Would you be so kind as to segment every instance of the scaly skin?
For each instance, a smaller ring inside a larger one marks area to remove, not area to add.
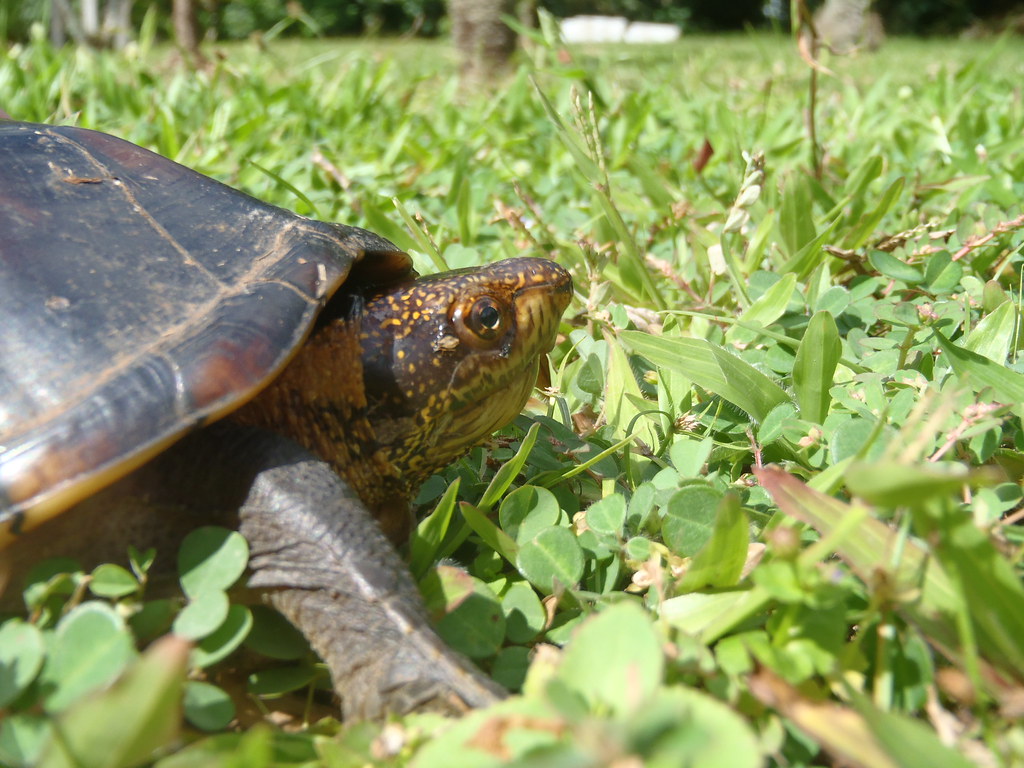
[[[393,540],[403,540],[408,533],[408,506],[423,481],[512,420],[521,410],[536,381],[540,358],[553,344],[558,322],[571,296],[572,281],[561,267],[547,260],[522,258],[420,279],[382,293],[353,297],[331,312],[278,379],[235,417],[241,422],[266,427],[288,436],[331,464],[347,480]]]

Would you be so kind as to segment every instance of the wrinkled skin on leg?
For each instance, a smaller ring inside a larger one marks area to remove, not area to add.
[[[269,603],[299,628],[329,667],[346,719],[368,719],[420,709],[455,715],[500,699],[504,692],[465,659],[448,648],[430,626],[422,601],[405,564],[355,493],[326,464],[287,439],[255,428],[223,422],[190,436],[155,461],[25,537],[22,545],[0,553],[13,575],[5,602],[14,605],[26,570],[45,556],[76,555],[87,569],[101,562],[123,561],[128,545],[157,548],[158,558],[151,573],[154,589],[173,581],[173,564],[181,540],[198,525],[217,524],[238,528],[249,542],[252,597]]]

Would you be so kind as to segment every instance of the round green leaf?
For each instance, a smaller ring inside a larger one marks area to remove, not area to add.
[[[58,615],[65,598],[74,593],[83,575],[81,565],[75,560],[68,558],[51,558],[43,561],[32,567],[26,577],[23,597],[25,605],[31,610],[40,610],[45,604],[47,609],[40,618],[44,626],[49,626],[50,611]]]
[[[625,547],[625,553],[627,558],[636,562],[644,562],[648,560],[652,553],[653,549],[651,541],[645,537],[641,536],[636,536],[627,541]]]
[[[516,564],[520,573],[543,592],[550,594],[558,588],[573,587],[582,577],[584,566],[584,556],[581,548],[572,532],[566,528],[554,527],[542,531],[521,545]]]
[[[554,494],[543,488],[532,486],[523,486],[508,494],[501,504],[499,510],[499,524],[508,535],[518,542],[527,540],[543,529],[558,524],[561,512],[560,506]]]
[[[193,666],[204,668],[220,661],[237,648],[245,639],[252,625],[252,615],[247,607],[240,605],[231,605],[225,620],[216,631],[202,639],[192,651],[190,662]]]
[[[627,519],[631,527],[635,529],[645,525],[655,508],[656,489],[652,483],[646,482],[637,487],[629,501],[627,508]]]
[[[581,694],[593,707],[624,713],[638,710],[661,682],[664,666],[661,637],[654,628],[652,617],[632,601],[623,601],[584,621],[574,634],[565,651],[556,676],[569,687]]]
[[[173,630],[175,634],[190,640],[198,640],[209,635],[219,628],[227,617],[229,609],[229,601],[226,593],[218,590],[210,590],[197,595],[185,606],[175,619],[173,623]]]
[[[703,483],[696,483],[682,487],[672,495],[666,505],[662,534],[665,542],[674,553],[684,556],[691,556],[697,553],[711,537],[718,505],[723,496],[721,492]]]
[[[60,738],[51,739],[40,763],[41,768],[91,768],[101,766],[126,768],[150,763],[155,752],[165,749],[178,739],[180,709],[188,652],[188,642],[180,638],[169,636],[154,642],[139,659],[131,664],[115,685],[90,695],[61,714],[57,728]]]
[[[178,567],[182,588],[190,598],[207,591],[229,589],[244,572],[248,562],[249,551],[247,542],[239,533],[218,527],[206,526],[192,531],[183,541],[178,554]]]
[[[543,607],[534,589],[524,582],[510,584],[501,599],[502,608],[506,619],[506,635],[509,641],[516,643],[526,643],[532,640],[543,631],[546,617]]]
[[[158,599],[145,602],[128,620],[129,625],[136,638],[142,641],[150,640],[168,632],[172,625],[177,609],[177,603],[169,599]]]
[[[446,613],[452,610],[475,590],[472,576],[464,569],[448,565],[440,565],[431,569],[420,582],[419,587],[425,603],[431,615],[438,619]]]
[[[615,493],[591,505],[586,512],[587,525],[593,530],[598,533],[615,536],[621,534],[626,516],[626,502],[623,494]]]
[[[198,681],[189,681],[185,684],[183,700],[184,715],[187,721],[201,730],[210,731],[220,730],[226,727],[235,716],[235,706],[229,695],[222,689],[209,683]]]
[[[60,711],[85,694],[102,687],[113,681],[137,655],[131,635],[119,614],[107,604],[98,602],[85,602],[66,614],[57,625],[49,655],[42,673],[44,707],[50,712]]]
[[[114,599],[132,594],[138,590],[140,584],[130,571],[118,565],[108,563],[99,565],[93,570],[89,584],[90,591],[97,596]]]
[[[501,650],[495,658],[491,668],[491,674],[494,680],[510,691],[518,691],[522,688],[530,662],[530,649],[520,646],[511,646]]]
[[[691,478],[699,476],[712,451],[713,441],[707,438],[700,440],[682,437],[675,440],[670,449],[670,458],[673,466],[682,478]]]
[[[256,652],[274,659],[283,660],[294,660],[302,657],[311,650],[303,634],[278,612],[267,606],[255,605],[250,608],[253,619],[252,628],[245,641],[245,645]]]
[[[954,261],[948,251],[943,250],[932,254],[928,258],[925,269],[925,280],[933,293],[940,294],[948,294],[957,288],[964,273],[964,268],[962,262]]]
[[[857,455],[865,446],[868,440],[874,436],[874,441],[862,458],[866,460],[877,460],[895,437],[895,431],[886,424],[879,430],[875,421],[856,416],[840,423],[830,436],[829,446],[832,462],[837,463]]]
[[[473,591],[461,600],[438,621],[435,628],[444,640],[456,650],[472,658],[483,658],[493,655],[500,647],[505,634],[505,617],[501,606],[493,592],[480,580],[472,578]]]
[[[887,252],[873,250],[868,253],[869,263],[880,273],[886,276],[912,285],[921,282],[923,278],[919,269],[910,265]]]
[[[42,751],[53,739],[51,719],[41,714],[17,712],[0,719],[0,765],[21,767],[38,765]]]
[[[45,653],[42,632],[35,626],[16,618],[6,621],[0,628],[0,709],[15,700],[35,678],[42,665]]]
[[[814,312],[823,311],[830,313],[832,316],[838,318],[846,309],[850,303],[850,292],[846,287],[839,285],[829,287],[818,298],[816,305],[812,308]]]

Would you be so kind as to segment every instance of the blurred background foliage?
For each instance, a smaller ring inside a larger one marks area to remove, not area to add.
[[[446,3],[442,0],[197,0],[198,24],[208,37],[216,39],[241,39],[273,29],[278,34],[310,36],[335,36],[371,34],[435,36],[447,32]],[[785,0],[736,0],[725,4],[715,0],[525,0],[529,5],[542,8],[559,18],[582,14],[619,15],[633,20],[676,23],[689,30],[708,31],[788,25],[789,3]],[[891,34],[948,34],[983,28],[998,32],[1002,26],[1020,27],[1024,6],[1017,0],[878,0],[872,4]],[[10,42],[26,40],[32,22],[46,23],[61,2],[76,10],[83,0],[0,0],[0,36]],[[130,3],[133,26],[137,29],[147,12],[154,10],[164,36],[171,38],[171,0],[136,0]]]

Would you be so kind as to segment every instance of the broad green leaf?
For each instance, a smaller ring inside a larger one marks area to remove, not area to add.
[[[179,638],[169,637],[158,641],[129,668],[121,680],[109,690],[79,702],[59,718],[60,737],[51,740],[38,768],[128,768],[148,762],[161,750],[173,743],[179,730],[182,691],[188,654],[188,644]]]
[[[963,348],[1002,365],[1007,359],[1017,331],[1018,321],[1017,310],[1010,300],[1004,302],[983,318],[971,331],[963,345]]]
[[[439,566],[435,572],[438,586],[427,589],[440,589],[445,599],[444,613],[435,623],[436,630],[451,647],[471,658],[485,658],[494,655],[500,647],[505,635],[505,616],[497,597],[482,581],[471,576],[462,569],[451,566]]]
[[[97,566],[90,575],[89,588],[93,594],[101,597],[116,598],[122,597],[135,593],[139,588],[139,583],[129,570],[117,565],[108,563]]]
[[[517,541],[530,539],[541,530],[558,524],[562,513],[557,499],[552,492],[544,488],[527,485],[514,490],[503,499],[499,509],[498,517],[501,530]]]
[[[654,552],[654,547],[650,539],[642,536],[634,536],[627,541],[624,548],[624,554],[630,560],[640,563],[647,561]]]
[[[432,738],[427,740],[408,764],[413,768],[498,768],[527,760],[540,750],[550,759],[564,743],[558,724],[563,721],[560,715],[549,705],[521,697],[515,696],[487,709],[470,712],[464,717],[450,721],[450,727],[440,731]],[[524,727],[516,727],[510,738],[501,738],[499,749],[479,735],[488,732],[496,726],[503,729],[505,723],[522,723]],[[367,760],[353,765],[364,765]]]
[[[834,430],[830,436],[829,443],[830,456],[834,467],[844,460],[858,458],[870,462],[879,460],[889,442],[896,437],[895,431],[889,425],[867,418],[855,417],[843,421]]]
[[[226,593],[219,590],[205,590],[190,600],[173,621],[173,632],[186,639],[195,641],[207,636],[217,630],[227,617],[229,609],[229,601]]]
[[[524,437],[519,449],[514,457],[505,463],[495,474],[477,506],[484,511],[488,511],[508,489],[521,471],[536,441],[540,427],[540,423],[534,422]]]
[[[521,646],[508,646],[499,651],[490,666],[490,675],[497,683],[513,693],[521,690],[530,666],[531,652],[529,648]]]
[[[496,525],[485,513],[482,509],[466,502],[461,502],[459,506],[460,513],[467,524],[492,550],[498,553],[510,563],[515,563],[519,546],[511,537]]]
[[[153,600],[147,600],[128,618],[128,623],[137,640],[144,642],[148,642],[168,632],[179,609],[178,600],[169,598]]]
[[[770,378],[736,356],[702,339],[657,337],[634,331],[622,331],[619,335],[629,347],[658,366],[681,373],[702,387],[722,397],[748,413],[760,422],[778,404],[789,401],[787,393]]]
[[[816,237],[814,218],[809,215],[812,205],[809,183],[803,175],[792,175],[788,180],[787,192],[782,198],[781,208],[779,212],[779,225],[783,243],[791,258]]]
[[[235,706],[229,694],[217,686],[203,681],[190,680],[185,684],[183,702],[184,717],[187,721],[200,730],[213,731],[225,728],[235,716]]]
[[[593,709],[610,711],[623,714],[638,711],[654,693],[664,674],[664,659],[661,637],[654,627],[651,617],[633,601],[625,601],[614,605],[585,620],[576,631],[564,654],[555,676],[570,688],[580,693]]]
[[[749,538],[749,524],[736,496],[728,493],[719,504],[711,537],[694,557],[679,584],[680,591],[693,591],[707,587],[732,587],[738,582],[747,557]]]
[[[650,701],[635,715],[631,723],[638,735],[658,734],[663,736],[650,750],[646,766],[691,766],[695,768],[757,768],[765,764],[764,747],[760,736],[734,707],[703,691],[686,686],[674,685],[657,691]]]
[[[620,535],[626,518],[626,500],[623,495],[615,493],[596,502],[586,509],[586,520],[589,528],[599,533],[615,536]]]
[[[515,561],[517,568],[524,577],[545,594],[550,594],[558,590],[573,587],[583,575],[584,557],[581,547],[570,530],[560,527],[554,527],[542,531],[521,545]]]
[[[685,557],[693,556],[706,545],[713,535],[717,510],[723,497],[722,492],[703,482],[696,482],[681,488],[673,494],[665,505],[662,535],[666,544],[672,552]]]
[[[268,606],[254,605],[249,608],[253,619],[252,628],[245,640],[245,646],[260,654],[279,660],[293,660],[301,658],[309,652],[309,644],[299,630],[278,612]]]
[[[886,277],[903,282],[909,285],[914,285],[922,281],[924,277],[919,269],[904,262],[889,253],[878,250],[869,252],[868,259],[873,268]]]
[[[501,597],[501,603],[506,619],[506,633],[509,641],[515,643],[528,643],[534,639],[543,631],[546,618],[544,609],[535,591],[526,582],[516,582],[509,585]]]
[[[740,342],[749,343],[756,339],[759,334],[750,328],[762,327],[766,328],[778,319],[786,311],[796,286],[796,275],[791,273],[785,275],[747,308],[738,319],[745,326],[733,325],[727,330],[725,338],[728,343],[735,344]]]
[[[244,641],[252,625],[252,615],[246,606],[236,604],[230,606],[226,619],[217,630],[201,639],[192,652],[190,659],[191,665],[204,668],[224,659]]]
[[[626,353],[617,339],[609,337],[606,382],[604,397],[604,415],[609,424],[618,425],[617,436],[628,436],[629,430],[650,446],[658,444],[658,438],[654,420],[641,416],[642,413],[656,410],[656,406],[644,399]]]
[[[672,626],[707,642],[711,642],[744,618],[760,609],[767,601],[767,597],[762,590],[756,588],[709,592],[692,592],[668,599],[662,603],[660,615]],[[726,624],[722,628],[722,619],[731,617],[739,617],[735,622]]]
[[[969,479],[967,467],[960,463],[946,462],[934,462],[918,465],[906,465],[893,462],[855,462],[848,467],[845,473],[846,482],[852,493],[874,504],[887,507],[922,504],[937,496],[947,496],[960,490]]]
[[[409,567],[414,576],[421,577],[433,563],[443,540],[449,529],[460,487],[460,478],[456,477],[448,486],[432,512],[419,522],[415,534],[411,537]]]
[[[893,182],[881,196],[876,207],[866,214],[848,234],[844,242],[844,247],[851,249],[858,249],[865,245],[882,220],[890,211],[898,200],[904,185],[904,178],[900,177]]]
[[[798,348],[793,370],[793,383],[801,418],[812,423],[822,424],[828,414],[831,401],[830,391],[841,354],[841,343],[835,320],[828,312],[818,311],[811,319]]]
[[[25,768],[38,766],[42,751],[52,739],[52,725],[49,718],[41,714],[25,712],[9,713],[0,720],[0,765],[11,766],[11,768]]]
[[[981,355],[954,344],[942,335],[938,330],[933,328],[932,333],[954,371],[974,386],[975,393],[986,387],[991,387],[996,398],[1003,402],[1020,406],[1024,401],[1024,375],[1011,370]]]
[[[940,295],[949,294],[957,288],[964,273],[964,268],[961,262],[952,260],[952,256],[946,251],[940,251],[929,256],[925,268],[925,279],[931,292]]]
[[[699,440],[682,436],[678,436],[671,446],[669,454],[672,463],[681,478],[694,478],[699,476],[714,446],[713,438],[709,437]]]
[[[183,541],[178,554],[178,567],[182,588],[189,597],[195,597],[208,590],[221,591],[229,589],[243,574],[248,563],[249,551],[247,542],[238,532],[212,526],[205,526],[192,531]]]
[[[48,712],[60,712],[85,695],[112,683],[137,656],[130,634],[121,616],[107,604],[99,602],[86,602],[71,610],[58,624],[41,676],[44,693],[43,702]]]
[[[44,656],[44,642],[42,633],[35,625],[27,623],[17,618],[12,618],[0,625],[0,708],[4,707],[17,698],[35,678],[43,664]]]

